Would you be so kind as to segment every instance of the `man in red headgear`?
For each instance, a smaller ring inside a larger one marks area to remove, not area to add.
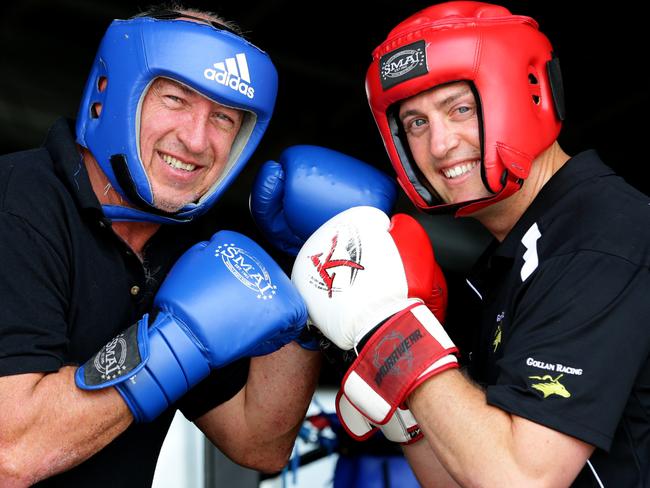
[[[408,444],[404,449],[421,483],[426,486],[650,486],[650,337],[647,324],[650,313],[650,200],[605,166],[593,150],[569,157],[556,142],[564,115],[562,84],[558,61],[536,21],[491,4],[459,1],[438,4],[420,11],[394,28],[375,52],[365,81],[371,109],[402,188],[420,211],[448,212],[477,219],[495,238],[468,280],[476,303],[464,302],[463,311],[448,310],[446,328],[470,328],[475,336],[474,344],[459,353],[434,315],[442,320],[445,311],[429,310],[426,294],[412,284],[433,283],[433,289],[445,289],[444,279],[426,265],[431,252],[411,228],[374,211],[351,209],[321,227],[307,242],[297,257],[292,277],[306,301],[311,319],[336,345],[359,353],[342,382],[338,414],[351,433],[361,439],[378,426],[392,439]],[[327,250],[330,261],[340,263],[352,247],[355,251],[354,272],[338,267],[334,292],[326,297],[307,259]]]

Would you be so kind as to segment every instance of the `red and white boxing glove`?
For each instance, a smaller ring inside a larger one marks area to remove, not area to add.
[[[457,349],[438,320],[423,301],[434,302],[432,295],[439,297],[438,312],[443,314],[446,301],[446,291],[442,274],[436,264],[427,234],[415,220],[403,214],[391,221],[382,211],[371,207],[355,207],[339,214],[328,221],[309,238],[298,254],[292,272],[292,280],[305,300],[311,320],[338,347],[345,350],[355,349],[358,356],[343,379],[342,390],[349,401],[373,424],[381,426],[389,422],[395,411],[417,385],[432,375],[458,365],[455,355]]]
[[[358,410],[354,407],[340,389],[336,398],[336,410],[338,417],[347,433],[354,439],[358,441],[363,441],[371,437],[379,428],[388,441],[396,442],[405,445],[415,443],[424,437],[418,423],[409,410],[398,407],[390,418],[385,424],[380,426],[373,424]]]
[[[414,265],[418,268],[405,270],[408,288],[408,296],[421,298],[440,322],[444,323],[447,301],[447,292],[446,281],[441,269],[435,259],[433,251],[423,249],[428,241],[426,231],[410,216],[403,214],[395,214],[391,220],[391,235],[401,254],[408,256],[417,253],[418,260],[411,259],[404,263],[405,266]],[[398,407],[388,421],[380,426],[373,424],[358,410],[354,407],[343,393],[339,390],[336,400],[336,410],[343,427],[350,436],[356,440],[361,441],[368,439],[379,429],[389,441],[406,445],[415,443],[424,437],[416,419],[408,409]],[[419,270],[427,270],[424,274]]]

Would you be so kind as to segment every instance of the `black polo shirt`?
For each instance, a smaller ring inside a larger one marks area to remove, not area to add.
[[[194,243],[209,237],[217,229],[201,221],[191,224],[162,226],[146,245],[142,263],[112,230],[110,221],[104,217],[75,144],[72,123],[62,119],[53,126],[42,148],[0,157],[0,360],[0,376],[34,372],[54,372],[63,366],[83,363],[119,332],[134,323],[146,312],[150,311],[155,293],[175,260]],[[158,454],[175,410],[170,408],[153,423],[133,425],[104,449],[76,468],[43,482],[39,486],[145,487],[151,484]],[[249,362],[244,360],[216,372],[183,398],[178,405],[188,418],[193,419],[233,396],[245,384]]]
[[[593,150],[574,157],[555,174],[503,242],[492,247],[481,260],[477,273],[468,281],[482,301],[480,338],[471,355],[470,372],[474,379],[487,386],[487,403],[597,446],[596,450],[573,486],[648,487],[650,482],[650,198],[635,190],[601,162]]]

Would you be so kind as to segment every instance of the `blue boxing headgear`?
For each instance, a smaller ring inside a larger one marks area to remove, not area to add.
[[[111,219],[159,222],[186,222],[208,210],[237,176],[257,146],[270,121],[277,93],[277,72],[268,55],[236,34],[207,24],[182,20],[163,20],[150,17],[141,17],[128,20],[115,20],[109,27],[100,45],[84,91],[76,125],[77,142],[90,150],[115,189],[137,208],[103,205],[104,214]],[[140,113],[142,102],[149,86],[158,77],[169,78],[185,85],[219,104],[244,111],[243,123],[235,139],[224,171],[212,187],[196,202],[189,204],[172,214],[155,209],[152,190],[139,153]],[[95,109],[101,103],[101,114]]]

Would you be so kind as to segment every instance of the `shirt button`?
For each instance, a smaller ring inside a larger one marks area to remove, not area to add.
[[[140,291],[140,287],[136,285],[135,285],[131,287],[130,291],[131,295],[136,296]]]

